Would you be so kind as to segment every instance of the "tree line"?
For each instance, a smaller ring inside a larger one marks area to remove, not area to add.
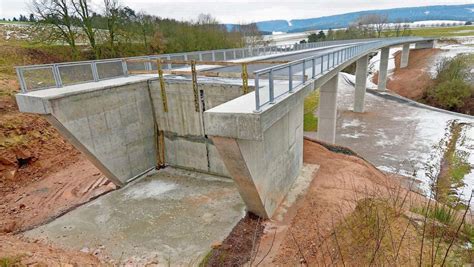
[[[237,27],[230,31],[209,14],[201,14],[193,21],[181,21],[163,18],[142,12],[138,12],[122,4],[119,0],[103,0],[101,9],[91,5],[90,0],[32,0],[30,3],[31,19],[38,31],[44,32],[43,37],[40,41],[55,43],[61,42],[70,46],[74,58],[78,58],[83,46],[87,46],[90,53],[90,57],[95,59],[138,55],[167,53],[219,49],[242,47],[253,38],[244,38],[248,36],[259,35],[258,29],[249,25]]]
[[[379,14],[368,14],[358,18],[346,28],[336,30],[330,29],[326,32],[322,31],[308,35],[308,42],[314,42],[332,40],[355,39],[390,37],[392,36],[396,37],[407,36],[411,35],[410,23],[398,20],[394,23],[389,23],[388,16]],[[302,40],[301,42],[306,42],[306,40]]]

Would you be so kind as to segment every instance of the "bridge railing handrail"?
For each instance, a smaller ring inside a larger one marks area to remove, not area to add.
[[[311,43],[265,46],[225,49],[179,53],[118,58],[57,63],[21,66],[15,67],[22,93],[30,91],[54,88],[59,88],[68,85],[99,81],[103,80],[129,76],[128,70],[135,68],[142,70],[156,70],[155,66],[149,62],[134,65],[128,61],[132,59],[145,59],[149,60],[166,59],[170,60],[174,58],[180,57],[186,61],[190,59],[201,60],[208,56],[208,61],[235,60],[250,57],[302,50],[341,44],[364,42],[371,39],[358,39],[354,40],[345,40],[327,41]],[[113,73],[106,74],[107,70],[101,67],[101,64],[115,63],[116,65]],[[168,64],[163,68],[172,69],[173,64]],[[73,69],[67,72],[68,68]]]
[[[275,104],[276,99],[286,94],[294,92],[298,87],[302,87],[312,82],[316,79],[332,70],[342,64],[352,59],[354,59],[375,49],[379,49],[383,47],[410,42],[418,42],[428,40],[433,40],[430,38],[406,37],[401,38],[371,39],[361,44],[357,44],[339,49],[335,49],[325,53],[296,60],[291,62],[270,67],[258,70],[254,72],[255,96],[255,112],[260,113],[263,106]],[[275,97],[275,86],[273,76],[273,72],[284,70],[287,69],[288,79],[288,89],[281,94]],[[268,100],[262,103],[260,94],[261,92],[260,82],[263,75],[268,75]],[[302,65],[302,79],[300,83],[294,83],[294,74],[293,67]],[[311,76],[306,80],[307,65],[308,61],[310,64]],[[319,64],[319,70],[315,69]]]

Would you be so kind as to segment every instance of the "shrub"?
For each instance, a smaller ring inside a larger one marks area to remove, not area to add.
[[[441,107],[449,109],[455,109],[459,108],[463,106],[465,101],[471,96],[471,88],[467,83],[462,80],[458,79],[448,80],[436,85],[434,89],[429,91],[428,95],[434,99]]]

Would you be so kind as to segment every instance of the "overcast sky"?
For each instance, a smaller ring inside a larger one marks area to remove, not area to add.
[[[226,23],[246,23],[266,20],[279,19],[292,20],[290,19],[311,18],[332,15],[356,11],[402,7],[447,4],[472,4],[474,0],[463,1],[453,0],[431,0],[427,1],[419,0],[308,0],[299,0],[295,1],[289,0],[284,1],[266,0],[249,1],[241,0],[223,0],[209,1],[187,0],[121,0],[122,4],[139,11],[144,11],[151,14],[169,18],[174,18],[180,20],[187,20],[196,18],[199,13],[210,13],[221,22]],[[31,0],[0,0],[0,18],[8,18],[17,17],[20,13],[25,14],[29,13],[27,4]],[[92,0],[93,4],[100,8],[102,0]]]

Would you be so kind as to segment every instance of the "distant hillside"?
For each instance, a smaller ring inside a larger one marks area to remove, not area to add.
[[[296,19],[289,22],[285,20],[276,20],[257,22],[257,25],[261,31],[270,32],[276,31],[287,32],[299,32],[318,29],[340,28],[344,28],[359,17],[367,14],[374,13],[387,15],[391,23],[400,20],[410,22],[432,20],[445,20],[468,21],[474,21],[474,4],[468,4],[466,5],[450,5],[418,7],[398,8],[392,9],[363,11],[323,17],[307,19]],[[227,25],[230,30],[234,25]]]

